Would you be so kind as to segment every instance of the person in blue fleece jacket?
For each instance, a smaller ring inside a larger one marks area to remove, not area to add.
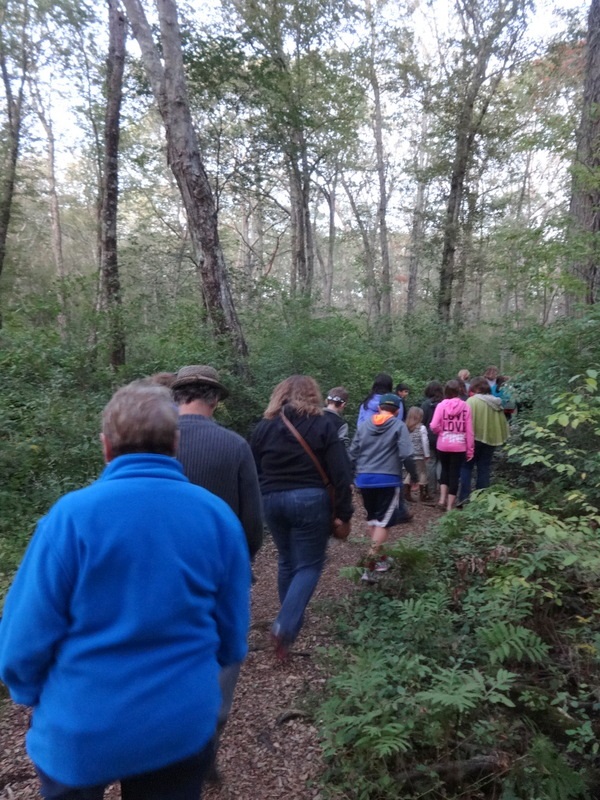
[[[27,735],[27,749],[41,780],[41,796],[55,800],[100,800],[108,783],[120,780],[123,800],[198,800],[220,708],[219,669],[244,659],[249,621],[250,566],[246,540],[238,518],[224,501],[188,481],[175,457],[178,415],[166,388],[138,381],[117,391],[103,412],[102,444],[107,465],[96,483],[62,497],[40,522],[8,594],[0,627],[0,675],[15,702],[33,707],[31,727]]]

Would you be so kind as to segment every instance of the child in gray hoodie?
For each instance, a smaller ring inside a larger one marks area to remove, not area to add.
[[[388,529],[397,524],[410,521],[412,516],[404,504],[401,493],[403,461],[413,454],[413,447],[407,427],[398,417],[401,400],[398,396],[390,393],[382,396],[379,401],[379,411],[358,427],[350,448],[349,454],[356,473],[355,484],[360,491],[367,515],[371,545],[368,555],[368,565],[361,579],[370,582],[374,579],[373,572],[385,572],[389,567],[389,559],[381,554],[381,550],[388,537]]]

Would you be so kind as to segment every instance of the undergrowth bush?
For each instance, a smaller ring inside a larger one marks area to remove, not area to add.
[[[537,502],[560,516],[593,514],[600,506],[600,395],[598,383],[599,370],[588,368],[585,372],[570,379],[569,391],[557,393],[551,400],[551,413],[532,415],[513,428],[513,438],[507,452],[509,463],[504,470],[514,485],[523,487],[528,493],[534,490]]]
[[[596,692],[600,675],[600,545],[596,530],[600,517],[596,514],[560,519],[523,500],[490,490],[477,493],[466,510],[445,515],[437,529],[418,541],[402,543],[390,551],[397,565],[373,588],[357,594],[337,627],[342,648],[330,654],[334,671],[327,698],[319,710],[327,762],[326,796],[369,800],[393,798],[497,798],[501,800],[593,797],[600,788],[598,750],[600,695]]]

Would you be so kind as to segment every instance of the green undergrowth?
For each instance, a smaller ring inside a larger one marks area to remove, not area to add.
[[[327,696],[319,711],[326,762],[325,797],[382,800],[397,798],[496,798],[500,800],[564,800],[597,796],[600,789],[599,733],[600,685],[600,547],[597,514],[560,519],[523,500],[490,490],[476,494],[467,509],[446,514],[434,531],[417,540],[406,539],[390,550],[396,564],[375,586],[352,594],[337,616],[339,646],[327,653],[330,678]],[[348,579],[358,579],[360,569],[346,569]]]

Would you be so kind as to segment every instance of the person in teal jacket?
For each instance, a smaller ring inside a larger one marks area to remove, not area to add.
[[[41,779],[41,796],[58,800],[101,800],[107,784],[121,780],[122,800],[199,800],[220,706],[219,673],[221,667],[244,660],[249,620],[250,567],[246,541],[239,520],[224,501],[188,481],[174,456],[177,439],[177,412],[166,388],[138,381],[117,391],[103,412],[102,442],[107,465],[97,482],[61,498],[39,524],[6,599],[0,630],[0,675],[15,702],[33,707],[32,720],[25,742]]]

